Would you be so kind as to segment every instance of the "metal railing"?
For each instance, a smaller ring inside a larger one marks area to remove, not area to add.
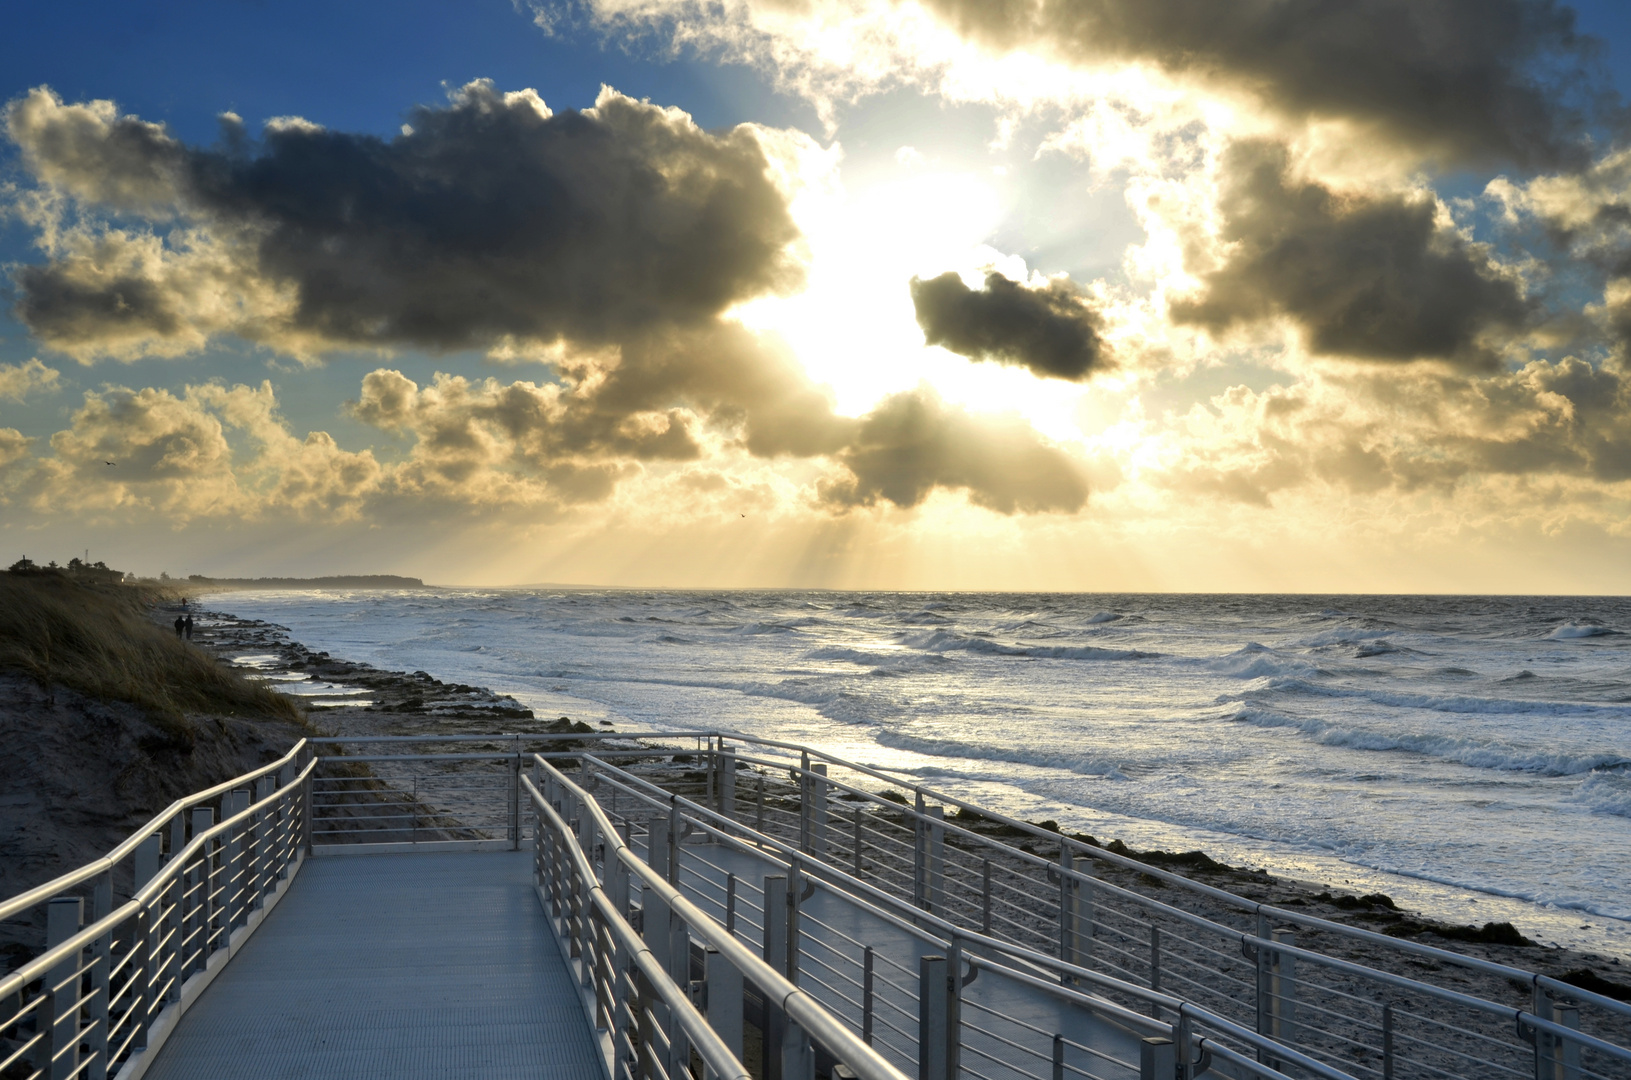
[[[0,903],[0,919],[27,918],[45,908],[46,949],[0,980],[0,1076],[25,1080],[99,1079],[140,1076],[181,1015],[279,899],[307,853],[311,779],[315,764],[303,741],[282,758],[231,781],[178,800],[105,857]],[[115,893],[127,888],[129,898],[116,906]],[[86,890],[92,903],[88,919],[85,910]]]
[[[1221,1039],[1261,1052],[1275,1051],[1278,1065],[1297,1064],[1309,1075],[1345,1080],[1350,1076],[1194,1005],[1084,968],[1059,968],[1053,957],[967,931],[907,904],[767,834],[748,829],[716,812],[585,754],[585,786],[603,797],[599,805],[643,847],[654,870],[720,914],[738,938],[780,961],[782,975],[795,984],[809,983],[821,1004],[898,1064],[926,1076],[1046,1080],[1074,1076],[1095,1080],[1188,1078],[1226,1065],[1230,1075],[1276,1078],[1287,1074],[1241,1052]],[[1120,1033],[1123,1057],[963,993],[981,970],[1025,988],[1030,998],[1065,1007],[1103,1033]],[[804,908],[817,886],[827,888],[887,926],[911,936],[930,954],[901,958],[859,940],[809,914]],[[773,871],[757,884],[708,859],[707,844],[753,857]],[[1147,1007],[1142,1012],[1107,999],[1105,989],[1133,997]],[[570,783],[539,755],[535,765],[560,783]]]
[[[897,1080],[903,1070],[939,1080],[1112,1080],[1215,1076],[1345,1080],[1509,1076],[1550,1080],[1627,1080],[1630,1006],[1532,972],[1271,907],[917,785],[911,779],[789,743],[715,732],[409,737],[323,740],[383,745],[318,763],[305,743],[263,769],[177,802],[105,858],[0,904],[0,919],[45,915],[48,949],[0,982],[0,1077],[135,1076],[316,843],[441,843],[475,849],[531,845],[541,899],[575,971],[617,1080],[740,1077],[748,1030],[759,1035],[756,1080],[801,1080],[841,1063],[872,1080]],[[1514,1004],[1384,968],[1391,962],[1454,968],[1523,997]],[[905,942],[887,948],[807,903],[818,889]],[[479,753],[394,753],[410,744],[478,743]],[[1054,1020],[1005,1003],[998,987],[1021,988]],[[1142,876],[1142,893],[1099,872],[1107,865]],[[115,887],[127,879],[129,900],[115,908]],[[671,758],[643,775],[639,761]],[[691,749],[650,744],[684,738]]]
[[[905,1080],[905,1076],[837,1021],[810,996],[789,983],[696,906],[646,862],[636,856],[592,798],[550,766],[539,762],[543,791],[528,777],[521,782],[536,815],[535,878],[543,901],[569,956],[574,960],[597,1029],[610,1042],[615,1080],[678,1080],[681,1076],[746,1078],[751,1074],[742,1063],[747,989],[755,988],[763,1011],[783,1018],[777,1072],[788,1080],[813,1078],[817,1051],[823,1051],[864,1080]],[[631,905],[636,884],[641,894],[638,909]]]
[[[950,798],[934,808],[925,803],[939,794],[879,771],[784,743],[725,735],[700,755],[697,813],[714,812],[730,802],[727,818],[859,882],[959,927],[1057,957],[1056,968],[1085,966],[1149,990],[1165,990],[1357,1076],[1506,1076],[1620,1078],[1631,1075],[1631,1053],[1615,1042],[1578,1030],[1583,1003],[1613,1022],[1631,1013],[1624,1004],[1536,974],[1268,907]],[[1519,982],[1541,1007],[1507,1005],[1298,946],[1294,927],[1301,925],[1324,937],[1386,945],[1388,954],[1426,957]],[[1253,917],[1244,928],[1229,926],[1100,880],[1091,872],[1097,858],[1209,896]],[[828,774],[830,764],[907,789],[915,798],[906,807]],[[971,819],[999,825],[1029,842],[1031,851],[981,834],[943,816],[948,803]],[[751,745],[796,751],[799,757],[753,757],[733,751]],[[1059,855],[1045,858],[1033,849],[1037,840],[1054,845]],[[1276,1051],[1259,1050],[1261,1062],[1285,1061]],[[1124,989],[1118,1000],[1142,1008]]]

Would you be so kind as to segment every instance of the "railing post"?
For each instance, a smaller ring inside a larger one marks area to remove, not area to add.
[[[763,908],[764,926],[763,959],[785,977],[787,972],[788,930],[788,878],[782,875],[767,875],[763,880]],[[762,1034],[764,1080],[782,1080],[782,1055],[775,1050],[784,1042],[785,1018],[768,993],[761,993],[764,1003],[764,1023]]]
[[[741,972],[716,950],[710,948],[705,955],[704,977],[706,986],[706,1019],[738,1061],[743,1057],[744,1031],[744,980]]]
[[[1274,955],[1273,994],[1273,1038],[1289,1046],[1294,1044],[1296,1002],[1296,991],[1294,959],[1290,954],[1276,950]],[[1277,944],[1295,947],[1295,930],[1291,928],[1278,928],[1272,931],[1273,941]]]
[[[1068,845],[1062,837],[1059,844],[1059,883],[1058,904],[1059,920],[1058,924],[1059,956],[1062,962],[1069,964],[1076,962],[1076,882],[1070,871],[1073,865]],[[1067,976],[1064,981],[1070,981]]]
[[[937,955],[925,955],[920,958],[918,1056],[918,1080],[949,1080],[947,1056],[948,981],[946,957]]]
[[[734,747],[724,747],[721,752],[721,770],[719,792],[719,812],[724,816],[734,820],[736,813],[736,782],[737,770],[736,751]]]
[[[511,757],[509,783],[509,836],[512,851],[519,850],[521,832],[520,821],[520,784],[521,756],[518,751]]]
[[[305,776],[301,798],[301,816],[302,846],[307,857],[312,855],[314,822],[313,821],[313,790],[318,769],[314,768]],[[304,753],[303,769],[317,757],[308,745]]]
[[[268,832],[268,808],[263,804],[271,796],[275,781],[269,776],[258,778],[255,787],[255,802],[258,808],[252,819],[253,836],[254,892],[252,906],[256,909],[262,909],[270,877],[270,847]]]
[[[820,859],[825,859],[828,851],[828,784],[827,779],[828,767],[827,763],[816,763],[811,768],[809,779],[810,833],[810,852]]]
[[[913,894],[912,901],[914,906],[926,909],[927,901],[927,850],[928,838],[925,820],[926,816],[925,801],[921,792],[916,792],[915,796],[913,870]]]
[[[636,989],[636,1031],[638,1043],[636,1074],[642,1080],[655,1080],[659,1075],[656,1059],[656,1019],[653,1014],[657,999],[648,979],[636,965],[632,970]]]
[[[719,757],[715,739],[711,736],[708,740],[708,749],[706,754],[705,793],[704,805],[712,809],[717,809],[719,788],[718,781]]]
[[[671,969],[670,942],[670,915],[668,905],[650,885],[642,885],[642,935],[657,962],[666,971]],[[649,866],[660,876],[667,878],[669,848],[668,839],[670,833],[669,818],[659,815],[650,819],[648,837]]]
[[[853,876],[860,880],[863,872],[864,829],[865,811],[863,807],[858,806],[854,808],[853,819],[852,870]]]
[[[756,781],[755,830],[763,834],[765,825],[765,778],[763,774],[755,774]]]
[[[734,873],[727,873],[725,885],[725,913],[724,926],[727,933],[734,936],[736,932],[737,920],[737,887],[738,879]]]
[[[231,930],[238,925],[240,918],[247,922],[249,876],[248,861],[246,857],[248,823],[242,822],[228,830],[225,895],[226,931],[229,946]],[[250,803],[250,791],[238,788],[222,796],[222,819],[233,817],[247,809]]]
[[[875,1008],[874,967],[874,951],[872,945],[864,946],[863,955],[862,1000],[862,1040],[870,1047],[873,1043],[874,1016]]]
[[[936,806],[928,809],[930,820],[927,825],[928,844],[927,853],[927,910],[936,915],[945,914],[945,891],[944,826],[942,822],[944,811],[943,806]]]
[[[212,842],[205,842],[197,867],[190,876],[197,889],[196,898],[192,905],[193,923],[198,935],[198,944],[193,962],[187,971],[203,970],[207,965],[210,951],[210,941],[214,912],[211,894],[213,878]],[[214,812],[212,808],[203,807],[192,810],[192,831],[195,838],[214,826]]]
[[[681,988],[689,986],[691,961],[689,931],[683,920],[670,909],[667,929],[669,941],[667,973],[671,981]],[[688,1072],[691,1051],[687,1035],[678,1017],[672,1010],[663,1009],[669,1046],[668,1077],[679,1078]]]
[[[111,983],[113,933],[111,929],[97,939],[93,947],[95,951],[95,965],[92,972],[92,997],[88,1010],[93,1029],[88,1038],[89,1046],[93,1059],[87,1070],[88,1080],[105,1080],[108,1072],[108,1062]],[[99,922],[111,914],[113,906],[112,871],[106,871],[98,877],[93,896],[92,922]]]
[[[1581,1045],[1572,1039],[1559,1036],[1556,1056],[1558,1060],[1558,1080],[1582,1080]],[[1553,1019],[1560,1025],[1572,1031],[1579,1031],[1579,1012],[1577,1004],[1571,1001],[1559,1001],[1553,1005]]]
[[[1256,1030],[1259,1035],[1271,1036],[1273,1026],[1271,972],[1272,959],[1270,950],[1265,943],[1270,937],[1267,915],[1259,912],[1256,918],[1256,938],[1259,944],[1255,946],[1256,962]],[[1259,1064],[1272,1065],[1272,1056],[1267,1049],[1259,1047],[1256,1052]],[[1180,1052],[1185,1051],[1181,1043]]]
[[[809,753],[801,752],[798,780],[799,804],[799,851],[806,853],[811,853],[811,783]]]
[[[1178,1080],[1194,1080],[1196,1070],[1194,1066],[1192,1021],[1180,1007],[1178,1021],[1174,1028]]]
[[[815,1058],[809,1035],[796,1023],[787,1021],[781,1045],[781,1080],[815,1080]]]
[[[960,1055],[961,1045],[961,996],[963,983],[962,970],[962,952],[960,942],[954,938],[949,945],[947,956],[945,1069],[948,1080],[957,1080],[961,1075]]]
[[[1161,987],[1161,935],[1159,927],[1152,925],[1150,929],[1150,990],[1160,993]],[[1150,1006],[1152,1018],[1161,1019],[1161,1006],[1156,1002],[1152,1001]]]
[[[1064,1040],[1062,1034],[1055,1034],[1052,1039],[1052,1080],[1064,1080],[1065,1070],[1064,1047]],[[1141,1076],[1141,1080],[1146,1079]]]
[[[148,1026],[158,1010],[156,991],[160,974],[155,938],[162,925],[161,921],[154,918],[155,907],[162,912],[163,897],[157,897],[138,908],[137,927],[132,939],[133,956],[131,978],[136,981],[131,997],[131,1009],[136,1011],[138,1030],[134,1046],[146,1048]],[[160,865],[161,834],[155,833],[145,838],[137,847],[134,854],[134,891],[138,892],[157,875]]]
[[[83,954],[82,950],[48,969],[44,991],[49,1003],[45,1022],[50,1031],[48,1060],[51,1066],[46,1074],[54,1080],[63,1080],[78,1071],[80,1036],[80,988],[82,979],[76,976]],[[47,949],[53,948],[77,934],[83,923],[83,900],[78,897],[57,897],[48,902]]]
[[[986,858],[982,863],[982,913],[981,930],[984,935],[990,936],[992,932],[992,903],[993,899],[992,880],[992,862]]]
[[[1139,1080],[1165,1080],[1176,1075],[1177,1057],[1173,1040],[1168,1038],[1152,1037],[1141,1039]]]
[[[802,946],[800,918],[805,879],[797,859],[792,859],[790,863],[786,881],[786,916],[785,931],[787,942],[784,972],[789,981],[795,985],[799,985],[800,956]]]

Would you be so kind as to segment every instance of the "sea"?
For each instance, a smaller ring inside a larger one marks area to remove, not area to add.
[[[508,692],[542,716],[611,722],[621,730],[723,729],[804,742],[1029,820],[1046,820],[1139,848],[1200,849],[1221,860],[1336,888],[1388,892],[1401,906],[1460,923],[1510,921],[1538,940],[1631,959],[1631,598],[1173,595],[610,590],[535,588],[332,592],[245,592],[210,598],[210,604],[286,627],[295,640],[338,656]]]

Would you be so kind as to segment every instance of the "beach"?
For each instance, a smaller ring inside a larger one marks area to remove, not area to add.
[[[390,670],[309,647],[280,625],[208,609],[200,618],[199,644],[294,689],[308,682],[320,706],[312,710],[313,726],[326,733],[350,737],[385,734],[487,734],[559,730],[562,718],[585,724],[580,717],[532,714],[514,698],[480,686],[439,680],[433,672]],[[1449,923],[1414,910],[1390,896],[1229,863],[1202,853],[1130,849],[1117,835],[1100,833],[1094,840],[1161,870],[1181,874],[1253,901],[1344,924],[1393,935],[1510,966],[1586,983],[1613,996],[1631,996],[1631,968],[1621,957],[1579,948],[1506,940],[1509,928]],[[1201,893],[1176,888],[1145,872],[1110,867],[1100,870],[1105,881],[1227,925],[1238,919],[1239,911]],[[1415,978],[1423,977],[1423,962],[1380,944],[1315,931],[1302,936],[1300,944],[1355,962]],[[1523,1008],[1530,988],[1500,977],[1461,969],[1433,967],[1432,982]],[[649,766],[664,785],[681,789],[689,766]],[[972,832],[1001,835],[1002,829],[976,819],[961,819]],[[227,597],[205,598],[206,609]],[[1527,927],[1512,928],[1523,939]]]

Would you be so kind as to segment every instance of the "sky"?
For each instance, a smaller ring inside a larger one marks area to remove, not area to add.
[[[439,584],[1139,591],[1627,593],[1631,582],[1631,10],[1624,3],[1523,0],[424,0],[390,5],[291,3],[37,4],[9,15],[0,55],[0,559],[83,556],[147,575],[411,574]]]

